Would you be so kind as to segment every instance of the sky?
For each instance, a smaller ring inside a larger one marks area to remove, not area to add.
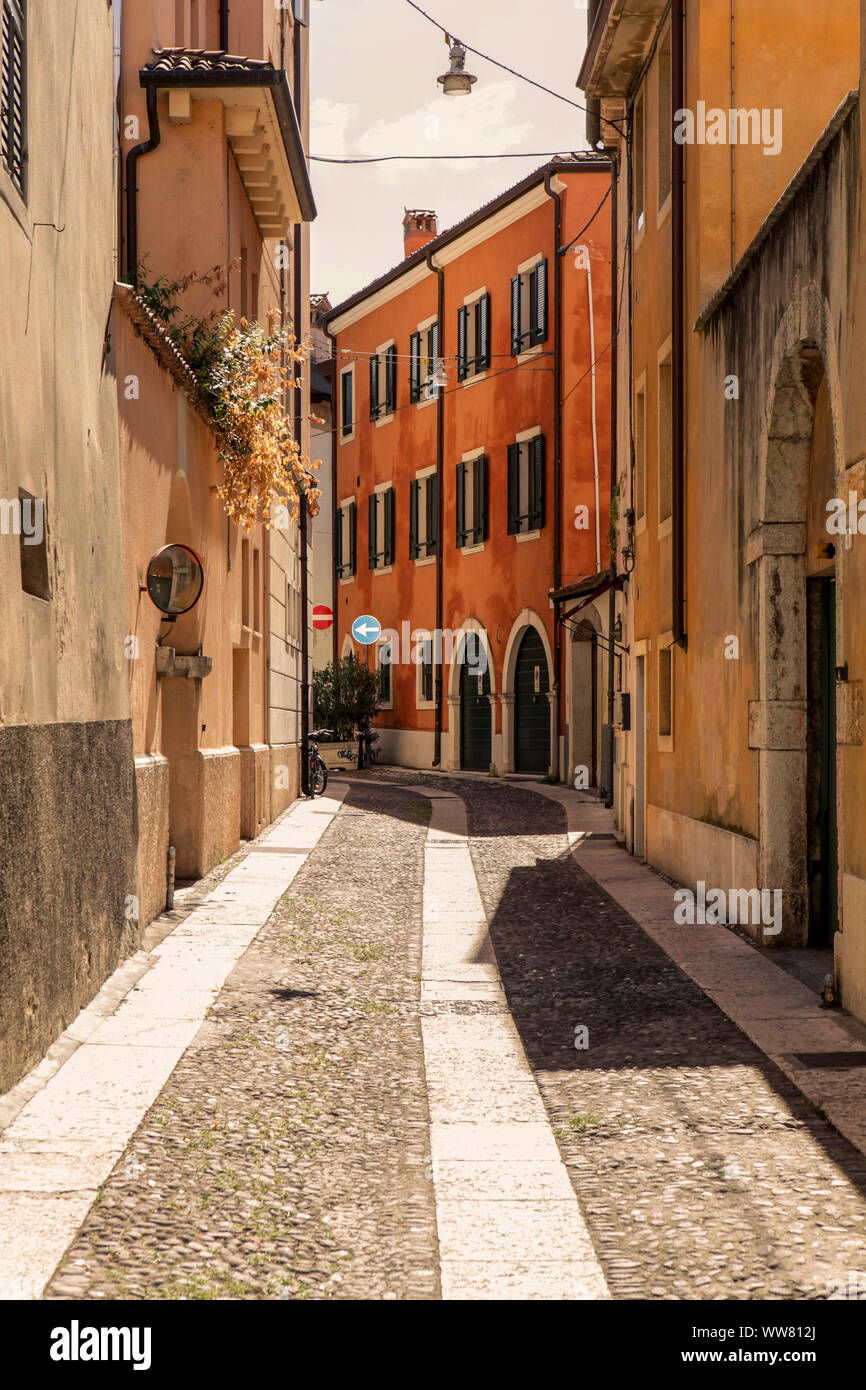
[[[469,53],[465,67],[479,78],[470,96],[445,97],[435,79],[448,69],[448,49],[442,34],[403,0],[311,0],[311,154],[343,158],[391,154],[557,153],[586,148],[584,114]],[[428,208],[437,212],[441,232],[543,164],[543,157],[505,159],[389,163],[380,165],[336,166],[312,163],[312,181],[319,214],[312,228],[311,292],[328,294],[335,305],[399,262],[403,257],[402,224],[404,208]],[[583,96],[574,86],[586,46],[586,0],[419,0],[425,10],[461,40],[582,105]]]

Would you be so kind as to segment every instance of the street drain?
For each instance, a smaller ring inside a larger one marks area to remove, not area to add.
[[[856,1051],[823,1052],[794,1054],[794,1058],[800,1065],[810,1068],[843,1069],[866,1067],[866,1050]]]

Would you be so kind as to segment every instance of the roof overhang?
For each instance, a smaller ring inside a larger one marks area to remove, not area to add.
[[[637,74],[644,65],[659,25],[668,7],[668,0],[602,0],[590,32],[586,52],[576,84],[589,98],[627,97]]]
[[[218,101],[224,106],[226,135],[232,148],[244,186],[263,238],[284,239],[293,223],[311,222],[317,214],[300,130],[285,71],[270,68],[245,70],[238,66],[227,72],[168,71],[145,68],[139,73],[142,87],[155,87],[158,95],[168,97],[170,121],[179,125],[191,121],[193,101]]]

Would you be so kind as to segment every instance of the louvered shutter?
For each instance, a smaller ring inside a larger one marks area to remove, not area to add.
[[[357,510],[355,502],[353,500],[349,505],[348,535],[349,543],[349,560],[348,571],[349,575],[354,575],[356,571],[356,542],[357,520]]]
[[[456,466],[456,504],[455,508],[456,520],[456,542],[458,549],[466,544],[465,524],[465,490],[466,463],[461,463]]]
[[[436,554],[438,550],[438,476],[432,473],[426,480],[426,495],[427,523],[426,527],[427,555]]]
[[[508,534],[516,534],[520,531],[519,516],[519,481],[520,459],[520,446],[516,443],[508,445],[507,473],[507,528]]]
[[[397,378],[397,353],[396,346],[392,344],[387,350],[386,363],[386,415],[394,412],[396,408]]]
[[[410,401],[414,403],[420,399],[421,391],[421,334],[417,332],[411,335],[410,340]]]
[[[478,303],[476,310],[477,315],[476,326],[476,350],[477,354],[476,363],[477,371],[481,372],[487,370],[490,365],[490,294],[485,294]]]
[[[517,355],[521,350],[520,296],[520,275],[512,277],[511,286],[511,349],[512,355]]]
[[[350,370],[341,375],[342,435],[346,436],[351,434],[353,429],[353,396],[352,389],[353,377]]]
[[[410,482],[410,526],[409,547],[410,559],[418,559],[420,551],[418,530],[419,520],[419,503],[420,483],[417,479]]]
[[[530,472],[529,485],[530,507],[529,530],[541,529],[545,523],[545,440],[543,435],[538,435],[530,442]]]
[[[377,355],[370,358],[369,367],[370,395],[370,420],[374,421],[378,418],[379,412],[379,357]]]
[[[533,320],[532,325],[531,344],[542,343],[547,338],[547,260],[542,260],[536,267],[534,273],[534,290],[532,312]]]
[[[24,130],[25,75],[24,68],[24,21],[23,4],[16,0],[2,0],[2,69],[0,73],[0,154],[10,176],[19,193],[24,194],[24,169],[25,165]]]
[[[377,563],[377,494],[373,493],[369,496],[368,503],[368,557],[370,569],[376,569]]]
[[[340,507],[335,511],[334,528],[334,563],[337,576],[341,578],[343,571],[343,558],[342,535],[343,512]]]
[[[384,494],[384,540],[383,545],[385,566],[393,565],[395,548],[395,509],[394,505],[395,495],[393,488],[389,488]]]
[[[466,378],[468,366],[467,357],[469,307],[464,305],[458,309],[458,380],[462,381]]]
[[[474,543],[480,543],[486,540],[488,532],[487,519],[488,506],[487,469],[487,459],[485,455],[475,459],[473,480],[474,494],[474,517],[475,521],[472,538]]]
[[[435,374],[440,353],[440,331],[438,321],[431,326],[430,333],[431,373]],[[434,388],[433,394],[438,394],[438,388]]]

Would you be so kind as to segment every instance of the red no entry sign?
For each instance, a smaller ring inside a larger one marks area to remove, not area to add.
[[[334,616],[331,608],[325,605],[314,605],[313,610],[313,627],[317,630],[326,630],[333,625]]]

